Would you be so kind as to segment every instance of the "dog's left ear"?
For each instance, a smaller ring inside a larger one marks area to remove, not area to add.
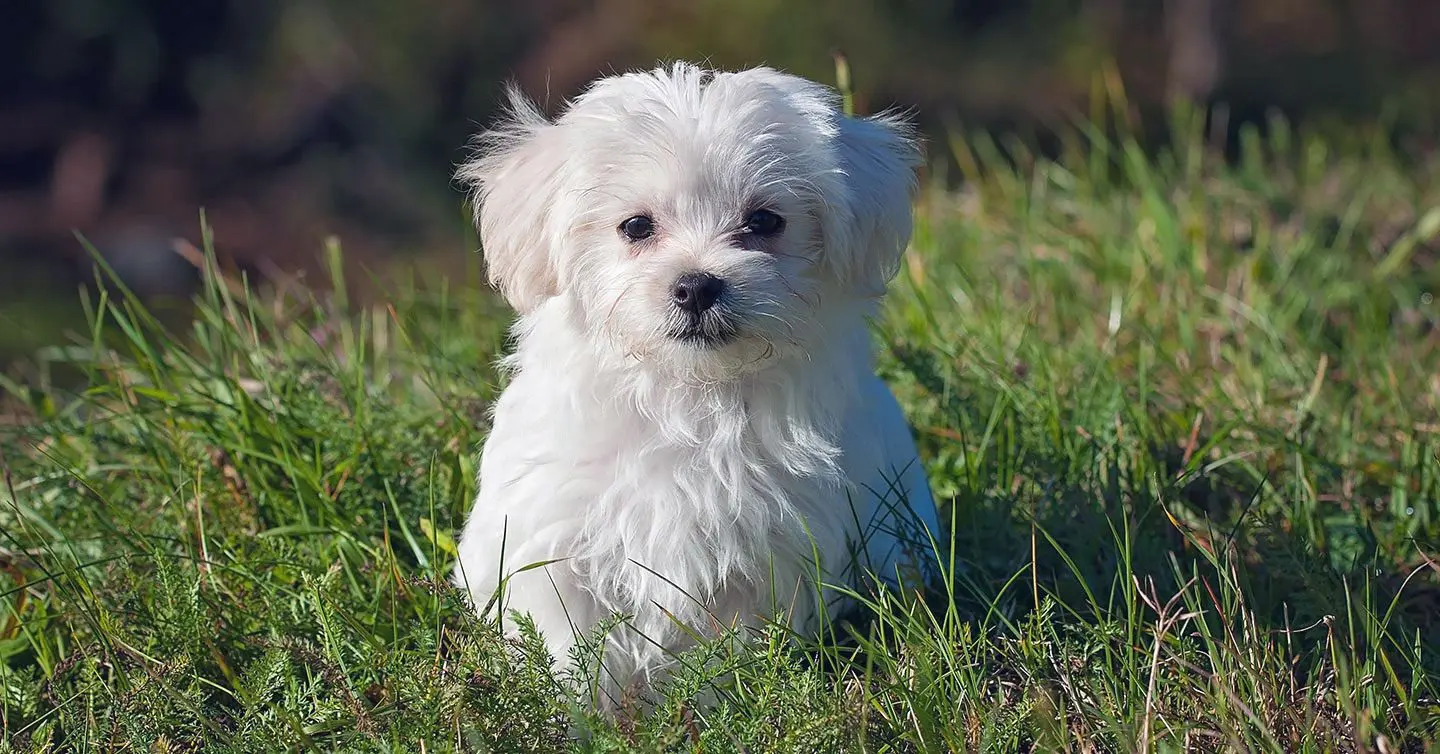
[[[917,184],[916,171],[921,163],[919,145],[909,124],[897,116],[858,118],[841,115],[837,118],[836,150],[846,201],[829,209],[822,224],[826,239],[828,257],[835,266],[840,283],[866,297],[880,297],[898,269],[903,252],[910,240],[913,217],[913,201]]]
[[[528,313],[559,292],[567,227],[561,219],[570,216],[561,204],[567,200],[564,189],[569,178],[571,156],[562,138],[561,129],[545,117],[518,89],[508,91],[509,111],[499,124],[477,137],[477,153],[457,170],[456,178],[470,190],[475,219],[490,281],[520,314]]]

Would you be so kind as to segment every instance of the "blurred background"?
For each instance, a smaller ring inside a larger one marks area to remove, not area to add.
[[[383,264],[398,259],[465,260],[474,246],[451,174],[471,134],[490,117],[502,84],[511,79],[552,108],[596,75],[674,57],[707,59],[719,67],[766,63],[833,83],[835,51],[846,54],[865,111],[896,104],[913,108],[932,136],[960,127],[1016,132],[1036,138],[1083,115],[1096,81],[1108,71],[1137,111],[1158,111],[1173,96],[1225,106],[1216,127],[1228,131],[1277,111],[1303,124],[1370,124],[1420,149],[1431,149],[1440,83],[1440,3],[1433,0],[598,0],[101,0],[5,0],[0,6],[0,364],[49,339],[78,312],[76,287],[94,274],[77,231],[142,295],[184,297],[195,280],[193,265],[173,249],[176,236],[198,242],[198,212],[205,209],[221,256],[260,275],[290,275],[318,264],[326,237],[337,236],[354,264]],[[930,155],[943,167],[943,148]]]

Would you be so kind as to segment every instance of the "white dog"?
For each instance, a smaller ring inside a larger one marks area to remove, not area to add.
[[[507,122],[480,137],[480,151],[458,174],[474,191],[477,222],[491,280],[520,315],[514,327],[515,352],[504,361],[512,378],[497,403],[479,470],[479,493],[462,535],[455,578],[479,607],[495,604],[531,616],[559,663],[565,663],[577,637],[616,613],[629,618],[603,642],[603,687],[611,692],[649,681],[699,634],[778,619],[801,631],[815,630],[866,572],[907,583],[933,555],[930,536],[939,536],[937,513],[908,428],[894,397],[874,373],[868,322],[909,238],[917,149],[899,120],[847,118],[829,88],[764,67],[730,74],[679,65],[599,80],[552,122],[516,93]]]

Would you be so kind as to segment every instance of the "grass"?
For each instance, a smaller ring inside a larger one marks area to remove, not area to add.
[[[808,642],[776,632],[697,649],[731,676],[712,710],[685,704],[712,681],[700,671],[679,674],[656,709],[613,721],[591,717],[576,702],[583,679],[552,676],[536,637],[505,641],[443,582],[473,489],[474,451],[483,434],[508,312],[468,281],[372,280],[389,292],[370,301],[248,282],[210,270],[190,330],[169,329],[112,282],[86,301],[88,328],[8,391],[16,420],[0,429],[0,751],[478,751],[931,752],[954,751],[1431,751],[1440,739],[1440,457],[1440,159],[1397,154],[1378,136],[1326,140],[1277,123],[1244,132],[1234,161],[1205,140],[1196,114],[1176,110],[1171,147],[1149,155],[1111,129],[1076,127],[1053,159],[978,135],[948,145],[967,179],[959,192],[933,188],[921,199],[914,246],[878,326],[882,366],[913,422],[965,570],[927,606],[881,600],[873,622],[844,641]],[[79,391],[46,378],[62,367],[83,375]],[[348,277],[332,248],[335,279]]]

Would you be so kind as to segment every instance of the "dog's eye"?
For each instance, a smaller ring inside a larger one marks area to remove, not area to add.
[[[772,211],[762,209],[752,212],[746,219],[744,228],[749,232],[761,236],[769,236],[778,233],[784,228],[785,222],[781,216]]]
[[[620,232],[629,240],[636,241],[647,239],[654,235],[655,229],[652,218],[642,215],[630,217],[619,225]]]

